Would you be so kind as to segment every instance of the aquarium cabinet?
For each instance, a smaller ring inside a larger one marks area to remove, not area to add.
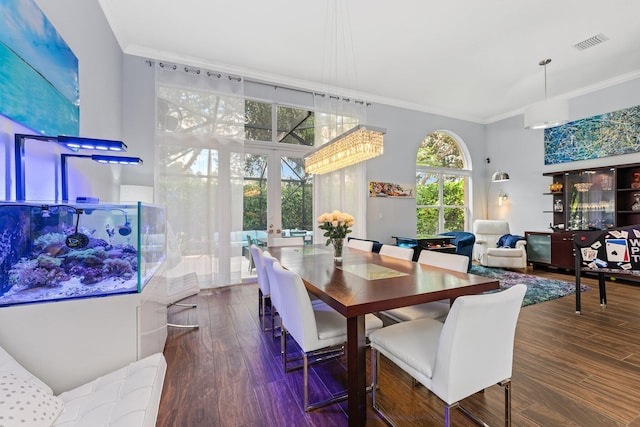
[[[140,203],[126,204],[71,204],[23,202],[0,202],[0,325],[0,344],[17,358],[24,361],[27,368],[59,392],[70,388],[152,353],[163,350],[166,337],[166,305],[162,298],[164,262],[166,255],[166,224],[164,208]]]
[[[549,209],[543,212],[549,216],[550,229],[554,232],[527,232],[527,250],[532,253],[528,261],[534,265],[540,264],[565,269],[574,269],[573,243],[573,234],[577,231],[602,230],[636,224],[640,224],[640,164],[627,164],[615,166],[545,173],[552,180],[545,195],[550,196]]]

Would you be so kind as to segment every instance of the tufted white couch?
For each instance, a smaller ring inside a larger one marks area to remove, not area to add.
[[[0,346],[0,387],[3,397],[0,401],[0,425],[12,426],[17,425],[34,427],[47,426],[73,426],[92,427],[107,426],[114,427],[155,426],[167,364],[162,353],[156,353],[73,389],[54,396],[51,388],[29,372]]]

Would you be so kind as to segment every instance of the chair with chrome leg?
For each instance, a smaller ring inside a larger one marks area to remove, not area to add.
[[[166,300],[167,308],[174,306],[190,309],[197,308],[197,304],[184,302],[183,301],[192,296],[196,296],[200,289],[197,274],[194,272],[177,277],[167,278],[166,292],[163,296]],[[199,329],[199,324],[182,324],[167,322],[167,326],[176,328],[195,329]]]
[[[457,297],[444,324],[428,318],[399,323],[373,332],[369,336],[371,343],[372,398],[374,410],[387,419],[377,399],[381,389],[378,383],[381,354],[421,383],[445,403],[444,425],[449,426],[451,422],[451,408],[458,408],[475,421],[480,421],[460,405],[460,401],[497,383],[505,388],[505,426],[511,426],[511,399],[510,390],[515,330],[521,306],[527,285],[518,284],[505,291],[481,295],[472,295]]]
[[[302,351],[302,365],[291,368],[287,367],[288,359],[285,353],[283,359],[283,365],[285,372],[302,368],[304,379],[304,410],[309,411],[346,399],[346,393],[315,403],[309,403],[308,376],[309,356],[316,362],[340,355],[347,339],[347,323],[346,318],[325,304],[312,304],[306,289],[299,275],[283,268],[277,261],[272,264],[272,277],[279,288],[281,303],[279,310],[281,318],[281,347],[283,354],[287,347],[287,336],[292,336]],[[382,327],[382,321],[376,317],[370,314],[365,317],[365,326],[367,333]],[[332,354],[331,349],[338,350]]]
[[[414,248],[402,247],[393,245],[383,244],[380,250],[380,255],[389,256],[396,258],[407,260],[412,260],[414,253]]]
[[[253,243],[250,247],[251,256],[256,269],[258,286],[259,306],[258,312],[261,319],[261,326],[264,332],[270,330],[265,324],[266,311],[267,303],[271,304],[271,294],[269,280],[265,268],[263,251],[254,244]]]
[[[349,239],[346,245],[350,248],[356,249],[369,252],[372,252],[374,243],[373,241],[354,239]]]
[[[388,310],[383,312],[384,315],[396,322],[400,322],[425,318],[432,318],[443,322],[449,312],[450,304],[450,300],[441,300],[432,302],[415,305]],[[453,271],[463,273],[467,273],[468,263],[468,257],[461,255],[428,250],[423,250],[418,259],[418,263],[425,265],[434,266]]]

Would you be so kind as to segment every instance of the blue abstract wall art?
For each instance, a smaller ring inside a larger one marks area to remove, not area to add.
[[[640,106],[633,107],[575,121],[553,128],[545,129],[544,135],[545,165],[554,164],[640,152]]]
[[[0,0],[0,16],[4,17],[0,30],[0,109],[0,114],[39,133],[47,135],[68,135],[77,136],[79,131],[78,59],[33,0]]]

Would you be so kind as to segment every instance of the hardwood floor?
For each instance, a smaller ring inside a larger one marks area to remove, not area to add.
[[[526,307],[521,310],[516,335],[512,384],[513,426],[619,426],[640,427],[640,286],[607,281],[608,306],[603,308],[599,306],[597,282],[592,279],[583,279],[591,290],[582,294],[582,315],[575,314],[575,296],[570,296]],[[170,308],[170,322],[199,322],[200,329],[191,331],[170,328],[165,350],[168,366],[157,424],[163,426],[345,426],[347,422],[343,403],[307,413],[302,410],[302,373],[298,371],[284,375],[279,361],[279,339],[273,339],[270,332],[261,332],[258,316],[257,286],[253,284],[205,291],[190,299],[198,304],[197,310]],[[423,387],[412,387],[409,377],[393,365],[384,361],[381,370],[381,403],[399,426],[435,426],[444,424],[443,403]],[[311,399],[315,400],[340,391],[346,382],[344,363],[336,360],[314,366],[310,377]],[[465,400],[463,404],[491,425],[503,425],[503,389],[495,386]],[[525,273],[573,281],[573,276],[528,268]],[[452,417],[454,426],[474,425],[457,410]],[[370,408],[367,426],[385,425]]]

